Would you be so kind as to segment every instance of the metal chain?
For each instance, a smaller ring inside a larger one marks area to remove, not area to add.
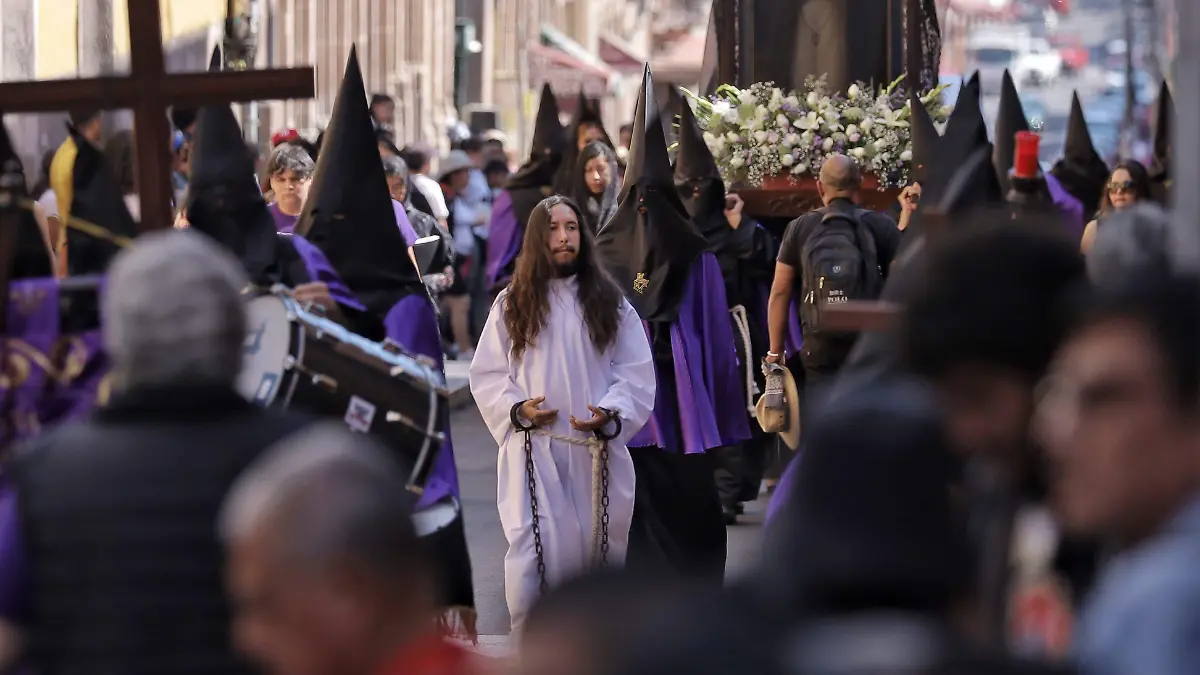
[[[608,445],[606,441],[601,448],[601,505],[602,511],[601,520],[600,565],[601,569],[608,566],[609,541],[609,523],[610,519],[609,512],[609,479],[610,475],[609,468],[609,452]]]
[[[526,463],[527,481],[529,493],[532,519],[532,526],[537,567],[539,578],[539,593],[544,594],[548,588],[543,546],[541,535],[534,463],[532,448],[532,432],[526,429],[524,433],[525,439],[524,444]]]

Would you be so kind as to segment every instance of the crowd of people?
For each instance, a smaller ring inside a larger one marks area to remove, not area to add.
[[[104,275],[94,317],[74,307],[53,335],[103,341],[103,363],[83,359],[75,378],[104,376],[105,405],[79,413],[6,364],[10,401],[61,424],[40,434],[5,426],[14,450],[0,483],[0,666],[46,675],[81,672],[249,672],[255,665],[283,675],[663,674],[1051,673],[1184,675],[1195,669],[1200,595],[1200,279],[1174,265],[1167,214],[1171,142],[1162,123],[1153,166],[1105,164],[1094,148],[1077,102],[1062,159],[1049,172],[1016,159],[1029,132],[1010,80],[992,138],[981,115],[978,78],[965,84],[944,131],[912,104],[912,179],[889,211],[867,209],[860,163],[833,152],[815,182],[822,206],[785,224],[754,218],[735,188],[727,188],[688,103],[660,105],[647,67],[633,120],[615,143],[585,96],[564,129],[554,92],[544,86],[529,155],[513,172],[502,134],[470,136],[441,158],[421,144],[396,147],[392,99],[367,94],[353,53],[327,130],[312,143],[285,129],[260,162],[227,105],[175,113],[176,228],[140,236],[126,249],[66,227],[74,217],[131,238],[140,217],[128,133],[103,138],[97,113],[72,113],[70,139],[47,158],[16,246],[8,331],[32,344],[32,299],[56,276]],[[474,606],[450,433],[420,496],[410,493],[386,440],[250,403],[237,392],[248,330],[242,289],[276,285],[369,341],[390,341],[442,369],[446,357],[468,361],[473,399],[498,448],[497,505],[505,538],[504,581],[515,652],[496,662],[449,638],[448,610]],[[726,580],[727,530],[764,489],[773,491],[760,558],[743,579]],[[879,323],[838,326],[837,318],[865,305]],[[16,154],[0,137],[6,172]],[[1164,85],[1161,119],[1172,114]]]

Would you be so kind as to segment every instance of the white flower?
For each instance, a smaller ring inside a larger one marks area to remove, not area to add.
[[[882,150],[887,146],[887,141],[881,138],[875,141],[874,146],[876,150]]]
[[[834,141],[832,137],[828,137],[830,138],[825,138],[822,144],[822,149],[826,152],[830,152],[834,145]]]
[[[734,155],[730,161],[730,166],[734,168],[739,168],[744,166],[744,161],[741,155]]]
[[[859,147],[860,148],[854,148],[851,152],[852,155],[857,158],[861,158],[865,156],[866,152],[863,148]]]
[[[738,136],[735,132],[731,131],[725,135],[726,140],[730,143],[738,143]]]
[[[860,127],[863,133],[869,133],[874,123],[870,117],[866,117],[868,118],[863,119],[860,125]]]
[[[784,100],[784,104],[795,108],[799,107],[800,103],[798,97],[794,95],[788,95]]]
[[[795,162],[793,155],[789,154],[785,154],[781,159],[781,163],[785,166],[792,166]]]
[[[797,119],[793,124],[797,128],[810,131],[818,129],[821,123],[821,121],[818,115],[815,111],[810,111],[808,114]]]
[[[857,98],[861,92],[861,91],[857,84],[852,84],[847,91],[848,98],[853,99]]]
[[[856,134],[860,130],[858,126],[854,124],[851,124],[846,127],[845,132],[848,135],[852,135]]]
[[[756,100],[754,94],[750,89],[746,89],[739,92],[738,97],[738,101],[743,105],[756,105]]]
[[[715,136],[711,132],[705,131],[702,136],[704,141],[705,141],[706,145],[713,145],[715,141]]]
[[[802,143],[807,145],[812,143],[814,137],[814,133],[810,130],[802,133],[800,137]]]
[[[787,116],[779,113],[775,120],[778,127],[786,130],[789,128],[791,123]]]
[[[753,136],[756,142],[761,144],[766,140],[767,136],[767,132],[760,130],[754,132]]]
[[[794,175],[798,175],[803,173],[806,171],[807,167],[805,163],[801,162],[796,164],[792,167],[791,172]]]
[[[808,94],[806,101],[808,107],[813,108],[817,107],[821,99],[817,92],[813,91]]]
[[[902,151],[900,155],[900,161],[912,161],[912,150],[907,150]]]
[[[861,139],[861,135],[856,132],[854,133],[848,133],[847,139],[852,143],[858,143]]]
[[[789,133],[786,138],[786,142],[791,146],[798,145],[801,141],[802,137],[794,133]]]
[[[728,119],[733,110],[732,105],[727,101],[723,99],[715,101],[712,105],[712,116],[717,118]]]

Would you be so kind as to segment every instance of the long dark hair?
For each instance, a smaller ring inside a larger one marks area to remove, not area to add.
[[[594,236],[584,224],[584,217],[579,206],[567,197],[556,195],[543,200],[532,210],[504,305],[506,327],[510,335],[512,355],[519,360],[529,346],[535,345],[538,336],[547,323],[550,311],[549,284],[559,271],[547,244],[551,223],[551,210],[557,206],[565,205],[572,209],[580,225],[580,244],[576,259],[575,275],[578,283],[577,295],[591,339],[598,352],[604,352],[616,342],[624,293],[601,265],[595,251]]]
[[[134,138],[131,130],[123,130],[115,133],[108,139],[104,147],[104,154],[111,170],[123,195],[133,194],[137,191],[134,158]]]
[[[1109,175],[1109,179],[1106,183],[1097,214],[1097,218],[1109,215],[1113,211],[1108,186],[1114,174],[1119,170],[1123,169],[1129,173],[1133,184],[1133,189],[1136,195],[1137,201],[1154,199],[1148,171],[1144,165],[1137,161],[1127,159],[1117,164]]]

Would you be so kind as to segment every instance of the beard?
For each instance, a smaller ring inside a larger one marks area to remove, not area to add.
[[[556,263],[554,266],[556,278],[565,278],[573,276],[578,272],[579,266],[578,258],[577,257],[566,263]]]

